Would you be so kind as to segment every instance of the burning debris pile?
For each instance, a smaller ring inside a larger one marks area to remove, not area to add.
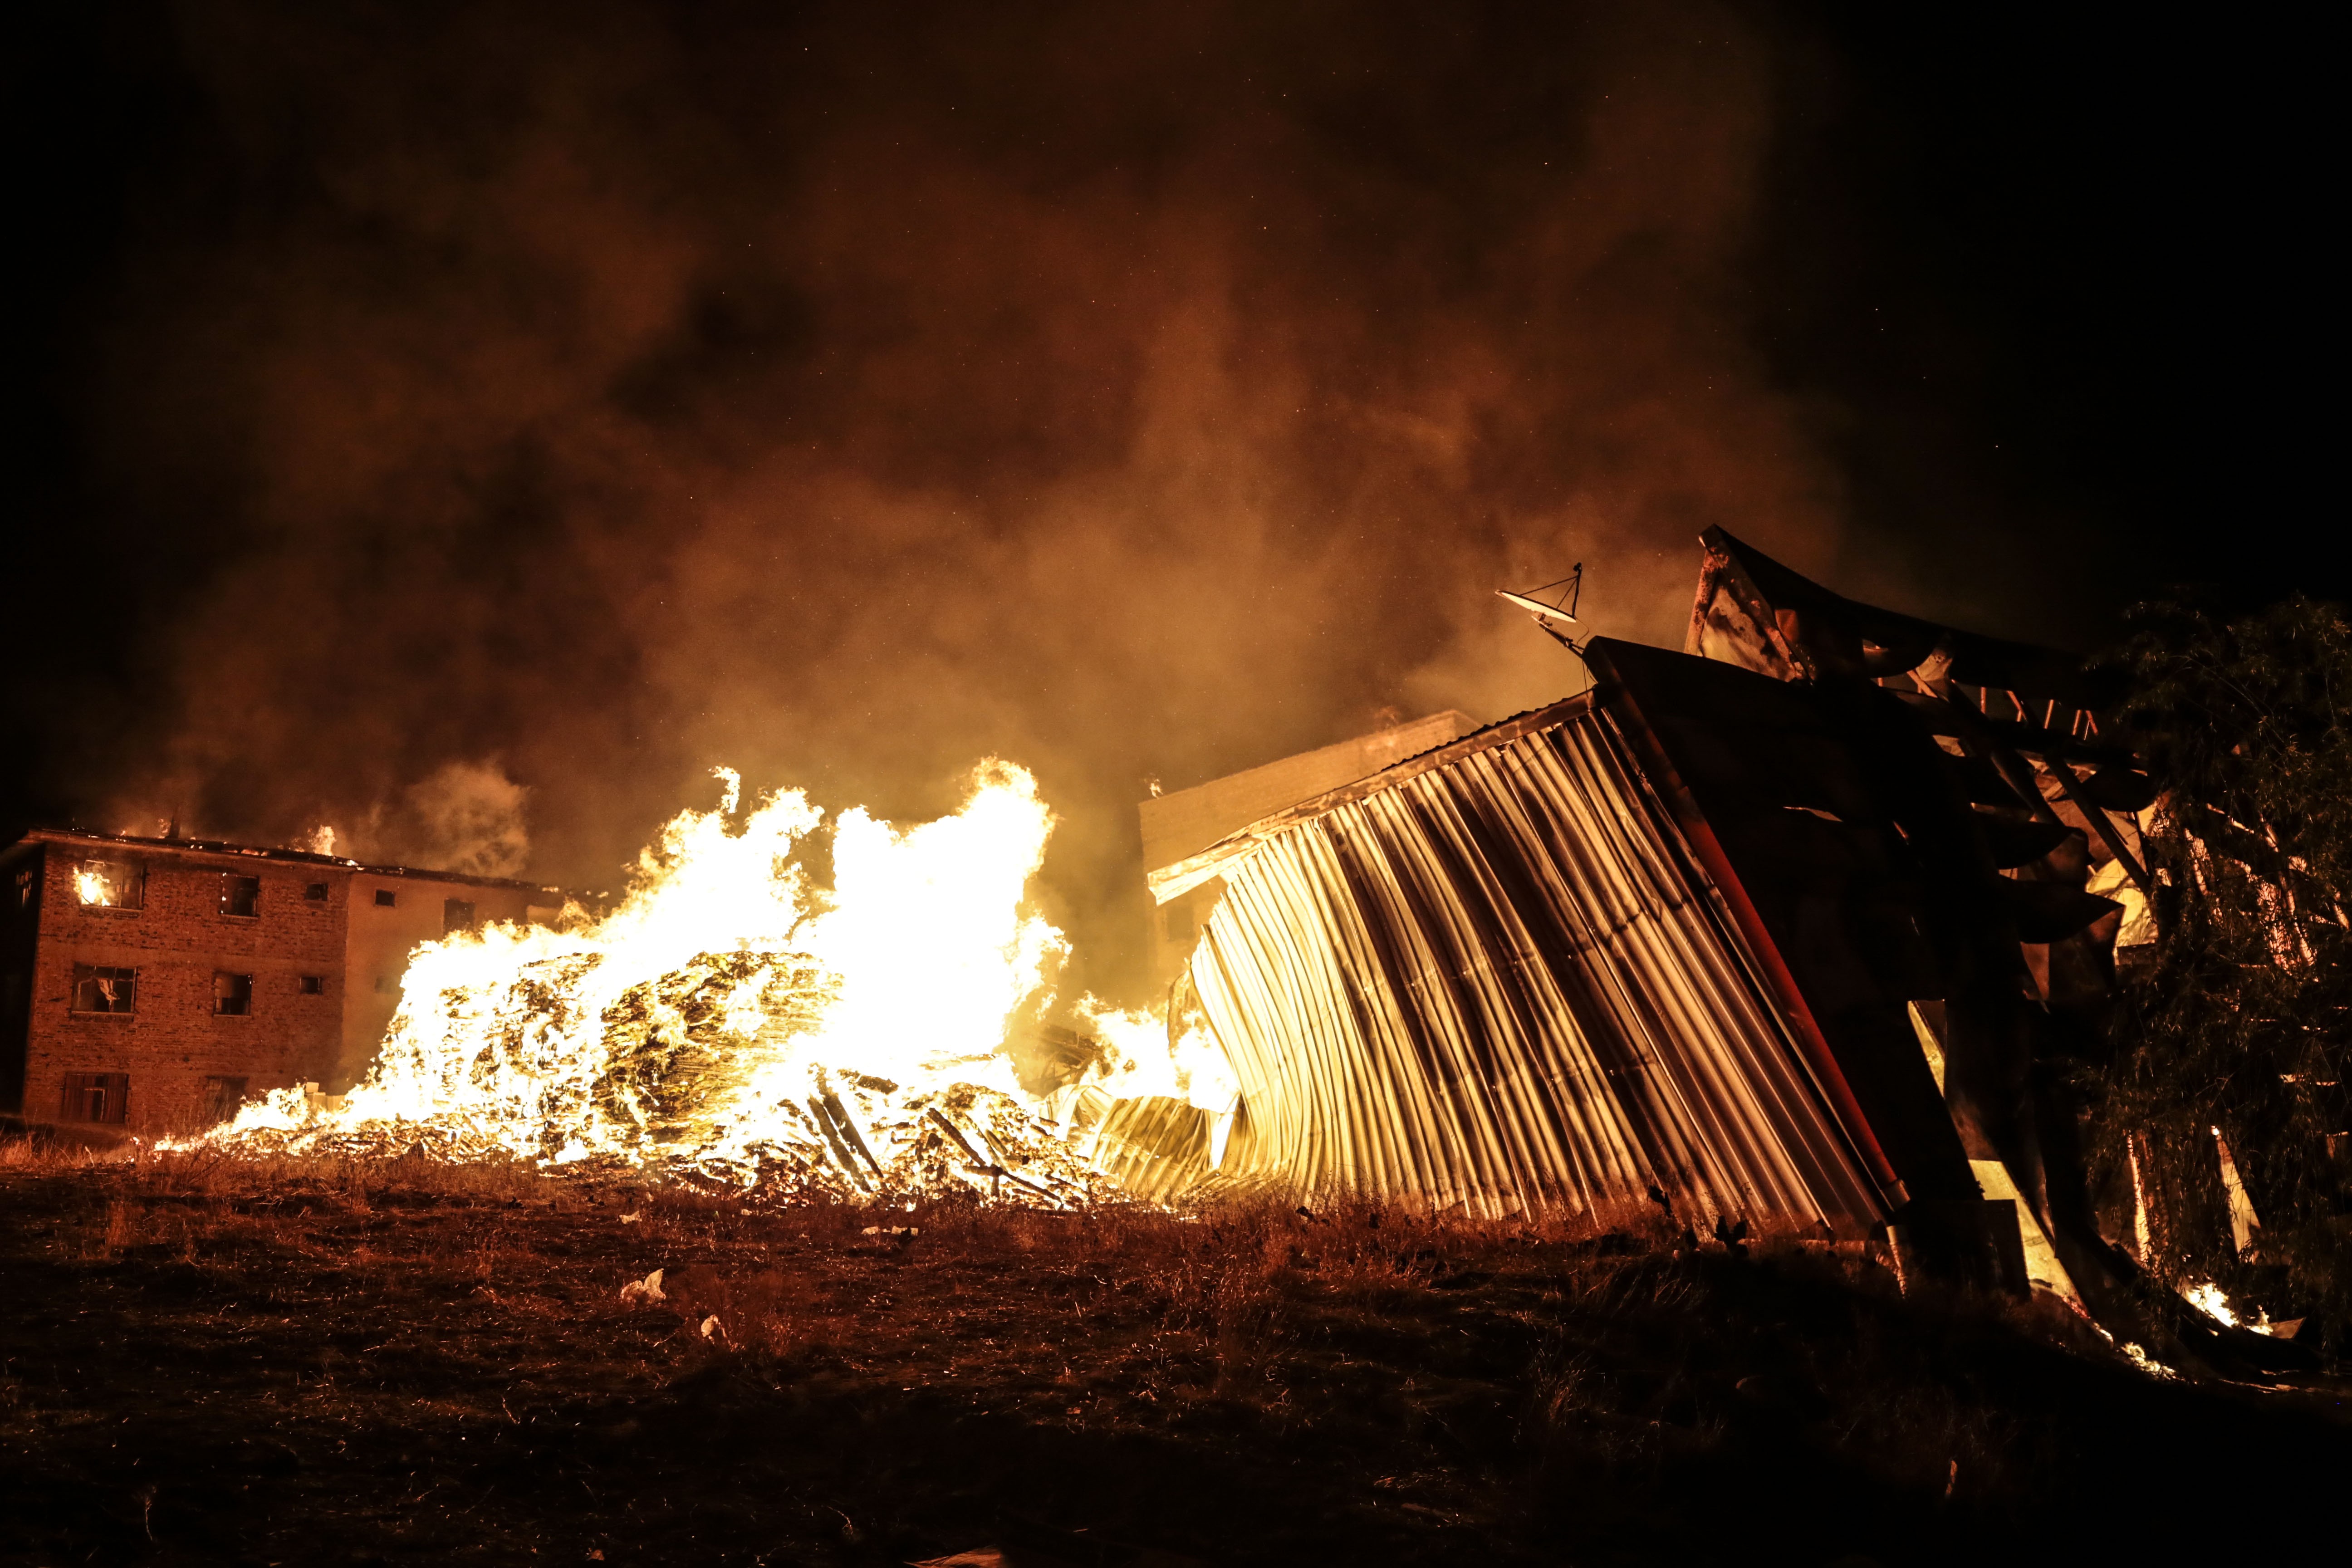
[[[1195,1071],[1181,1072],[1159,1022],[1080,1002],[1079,1016],[1111,1043],[1044,1099],[1025,1092],[1003,1047],[1008,1032],[1052,1002],[1051,976],[1068,950],[1059,931],[1021,906],[1053,823],[1027,773],[992,762],[976,771],[971,796],[957,814],[902,832],[854,809],[832,823],[833,888],[812,885],[803,854],[824,818],[799,792],[779,792],[742,816],[733,773],[719,811],[682,813],[644,855],[629,898],[601,921],[571,910],[562,928],[498,926],[425,945],[411,960],[399,1012],[371,1077],[340,1101],[285,1090],[249,1109],[209,1142],[236,1152],[521,1159],[558,1167],[634,1168],[776,1193],[894,1198],[959,1189],[1034,1203],[1084,1202],[1118,1185],[1088,1159],[1108,1097],[1225,1078],[1205,1038],[1184,1042]]]

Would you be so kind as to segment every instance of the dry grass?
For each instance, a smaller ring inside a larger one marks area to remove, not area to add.
[[[31,1503],[0,1523],[0,1555],[30,1562],[398,1561],[901,1562],[1007,1537],[1044,1542],[1065,1562],[1127,1563],[1136,1543],[1210,1562],[1746,1562],[1764,1535],[1796,1545],[1790,1561],[1969,1562],[2033,1531],[2095,1524],[2105,1544],[2134,1495],[2179,1514],[2180,1454],[2209,1497],[2219,1453],[2268,1487],[2350,1458],[2340,1429],[2307,1412],[2150,1383],[2005,1302],[1901,1296],[1867,1258],[1763,1238],[1749,1258],[1680,1249],[1647,1213],[1538,1224],[1472,1225],[1358,1205],[1228,1204],[1191,1215],[1133,1207],[1056,1215],[943,1202],[907,1210],[748,1204],[739,1195],[414,1161],[237,1161],[201,1152],[100,1154],[0,1142],[0,1193],[10,1207],[0,1439]],[[659,1268],[661,1300],[621,1295]]]

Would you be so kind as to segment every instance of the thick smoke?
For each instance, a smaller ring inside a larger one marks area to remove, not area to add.
[[[1832,566],[1840,500],[1796,406],[1765,384],[1741,304],[1741,269],[1775,119],[1767,48],[1732,14],[1701,5],[1594,8],[1563,19],[1437,6],[1408,21],[1349,7],[967,8],[936,18],[839,5],[805,23],[595,3],[540,9],[191,5],[179,37],[205,138],[121,293],[108,437],[162,510],[212,505],[236,521],[238,557],[164,638],[177,717],[121,792],[125,816],[182,815],[189,830],[293,840],[321,821],[404,853],[434,853],[436,809],[485,870],[520,868],[520,789],[528,788],[532,876],[604,886],[656,820],[707,795],[713,763],[890,816],[936,813],[982,754],[1029,764],[1063,819],[1044,879],[1097,991],[1132,992],[1141,902],[1132,806],[1148,774],[1177,786],[1363,730],[1384,707],[1500,716],[1580,688],[1582,670],[1490,594],[1586,565],[1590,629],[1679,645],[1701,527],[1721,522],[1801,565]]]
[[[309,838],[312,849],[375,863],[402,863],[490,877],[515,877],[527,868],[530,855],[525,809],[529,792],[488,763],[451,762],[404,790],[397,801],[374,803],[362,817],[318,826]]]

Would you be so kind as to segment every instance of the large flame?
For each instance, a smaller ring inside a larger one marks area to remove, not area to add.
[[[338,1104],[288,1090],[247,1109],[218,1139],[292,1148],[422,1146],[437,1152],[499,1152],[562,1164],[595,1160],[684,1167],[712,1176],[891,1192],[956,1181],[1062,1198],[1093,1190],[1099,1179],[1069,1121],[1076,1096],[1025,1094],[1004,1047],[1009,1032],[1047,1007],[1067,942],[1024,902],[1055,820],[1024,769],[992,761],[975,770],[970,797],[955,815],[902,830],[854,808],[833,821],[831,889],[813,885],[802,853],[824,819],[800,791],[781,791],[740,814],[740,780],[728,770],[719,810],[681,812],[642,855],[628,898],[600,921],[576,912],[560,928],[499,924],[421,946],[404,976],[402,1003],[371,1076]],[[1220,1052],[1197,1032],[1171,1044],[1164,1022],[1084,1000],[1075,1014],[1103,1047],[1085,1071],[1114,1093],[1174,1092],[1221,1111],[1233,1092]]]

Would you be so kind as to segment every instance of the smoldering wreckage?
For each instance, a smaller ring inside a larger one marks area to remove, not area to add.
[[[1189,819],[1217,836],[1149,867],[1148,883],[1178,940],[1165,1016],[1083,1006],[1076,1028],[1001,1026],[1034,996],[1058,937],[1033,920],[973,916],[933,952],[956,1018],[876,983],[846,910],[820,914],[798,885],[768,880],[816,821],[799,797],[781,797],[731,829],[720,815],[680,817],[655,867],[666,868],[661,900],[567,931],[491,932],[426,949],[373,1076],[345,1098],[285,1092],[254,1106],[211,1140],[247,1150],[522,1156],[585,1170],[626,1163],[778,1195],[824,1192],[871,1201],[965,1190],[1041,1206],[1120,1200],[1183,1205],[1237,1192],[1277,1191],[1310,1204],[1321,1194],[1487,1218],[1648,1208],[1695,1243],[1770,1234],[1883,1254],[1906,1277],[2058,1298],[2117,1339],[2231,1367],[2296,1365],[2285,1333],[2253,1334],[2146,1285],[2134,1248],[2140,1194],[2094,1191],[2074,1108],[2046,1063],[2080,1053],[2153,935],[2142,819],[2155,790],[2079,660],[1844,599],[1717,530],[1704,557],[1683,652],[1595,637],[1575,647],[1593,678],[1585,694],[1391,758],[1378,740],[1331,751],[1324,783],[1247,820],[1216,822],[1215,784]],[[998,769],[960,818],[896,836],[845,817],[836,859],[845,883],[867,829],[903,879],[984,837],[1042,841],[1046,818],[1018,770]],[[1016,891],[1035,854],[1015,844],[1003,868]]]

